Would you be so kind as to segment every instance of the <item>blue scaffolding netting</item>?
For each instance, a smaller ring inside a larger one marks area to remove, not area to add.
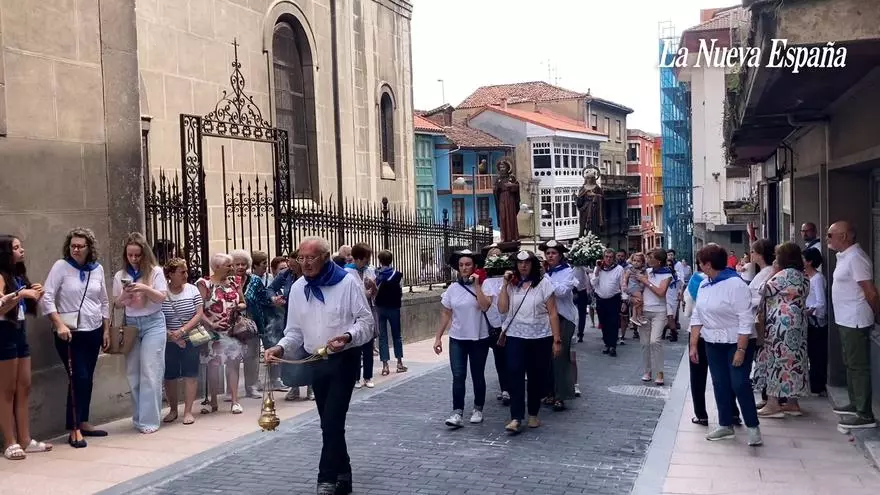
[[[664,228],[667,247],[676,250],[679,259],[692,260],[693,234],[692,178],[690,96],[687,85],[678,81],[675,74],[675,69],[670,67],[660,67],[662,159],[664,210]],[[664,43],[673,43],[673,49],[669,51],[674,54],[679,40],[673,36],[661,34],[659,56],[663,57]],[[663,65],[670,65],[672,56],[670,55]]]

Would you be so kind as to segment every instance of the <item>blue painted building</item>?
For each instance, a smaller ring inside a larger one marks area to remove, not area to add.
[[[446,106],[414,117],[417,212],[424,217],[441,218],[444,208],[448,211],[450,224],[462,227],[469,227],[477,223],[481,225],[491,225],[497,230],[498,223],[493,188],[497,175],[496,164],[503,159],[513,160],[513,146],[506,145],[499,139],[485,132],[459,124],[451,124],[451,106]],[[433,165],[429,173],[428,148],[433,145]]]

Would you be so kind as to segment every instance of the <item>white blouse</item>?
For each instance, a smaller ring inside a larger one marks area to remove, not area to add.
[[[544,276],[538,284],[529,288],[508,285],[509,304],[507,316],[503,328],[507,329],[507,336],[528,339],[538,339],[552,335],[546,301],[554,295],[554,285],[548,276]]]
[[[806,300],[806,307],[814,310],[813,316],[815,316],[818,321],[819,326],[825,326],[827,323],[827,308],[826,285],[826,280],[823,274],[817,271],[809,280],[810,284],[810,290]]]
[[[109,318],[109,300],[105,284],[105,274],[101,264],[89,272],[85,272],[85,280],[80,279],[80,270],[71,266],[66,260],[58,260],[52,267],[45,281],[44,287],[45,292],[40,301],[41,314],[46,315],[53,313],[74,313],[79,311],[79,323],[77,331],[89,331],[101,328],[105,318]]]
[[[485,280],[482,285],[482,292],[493,301],[490,307],[486,312],[490,324],[495,328],[500,328],[503,324],[506,315],[502,314],[498,308],[498,299],[503,283],[503,277],[499,276]]]
[[[667,308],[667,297],[670,291],[675,291],[671,282],[667,287],[667,291],[662,298],[656,295],[650,287],[645,287],[643,293],[644,311],[649,312],[665,313]],[[672,273],[656,274],[652,270],[648,276],[649,282],[656,287],[660,287],[663,281],[668,279],[672,279]]]
[[[749,288],[743,280],[738,277],[733,277],[713,284],[707,279],[701,283],[694,309],[690,322],[691,326],[701,326],[700,334],[707,343],[724,343],[728,344],[737,343],[738,335],[754,335],[754,317],[752,312],[751,295]]]
[[[489,338],[488,325],[478,304],[473,285],[466,288],[456,282],[451,284],[441,297],[441,303],[444,308],[451,310],[452,314],[449,330],[449,337],[459,340],[479,340]]]
[[[124,298],[117,303],[125,306],[125,315],[132,317],[148,316],[156,313],[162,310],[162,303],[157,303],[150,301],[145,295],[141,294]],[[161,266],[155,266],[149,276],[150,280],[149,284],[145,279],[147,275],[137,281],[149,286],[153,289],[165,293],[168,291],[167,280]],[[112,293],[114,298],[118,298],[123,292],[122,279],[130,276],[124,270],[120,270],[114,276]]]
[[[578,324],[578,313],[577,308],[574,302],[574,291],[578,286],[579,283],[572,268],[568,267],[553,273],[548,276],[554,288],[557,304],[557,308],[559,315],[576,325]]]

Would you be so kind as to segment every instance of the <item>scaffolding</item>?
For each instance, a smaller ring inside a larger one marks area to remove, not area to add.
[[[676,250],[679,259],[693,260],[693,218],[690,94],[687,84],[677,81],[674,67],[660,67],[660,78],[663,192],[664,202],[664,228],[667,247]],[[665,45],[669,44],[667,59],[663,61],[663,66],[670,65],[679,44],[679,38],[672,23],[668,21],[659,24],[659,57],[663,57]]]

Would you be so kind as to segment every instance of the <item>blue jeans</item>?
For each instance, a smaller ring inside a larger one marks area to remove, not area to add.
[[[713,383],[714,394],[719,416],[719,424],[724,427],[729,427],[733,426],[734,406],[734,399],[739,403],[743,420],[747,427],[757,427],[759,423],[750,376],[757,343],[753,338],[748,344],[743,362],[740,366],[736,367],[732,364],[737,348],[737,344],[722,344],[706,342],[706,354]]]
[[[380,361],[386,362],[390,360],[388,345],[388,324],[390,326],[395,358],[402,359],[403,355],[403,349],[400,316],[400,308],[381,307],[377,307]]]
[[[138,329],[138,336],[131,351],[126,357],[127,378],[130,386],[133,411],[132,419],[135,427],[140,430],[155,430],[159,428],[162,403],[162,389],[165,367],[166,323],[162,310],[150,315],[137,317],[127,316],[125,321]]]
[[[453,378],[452,390],[453,396],[453,411],[463,411],[466,391],[466,384],[468,361],[470,365],[474,394],[474,409],[482,410],[485,402],[486,388],[485,369],[489,348],[489,339],[475,340],[460,340],[449,337],[449,350],[450,362]]]

